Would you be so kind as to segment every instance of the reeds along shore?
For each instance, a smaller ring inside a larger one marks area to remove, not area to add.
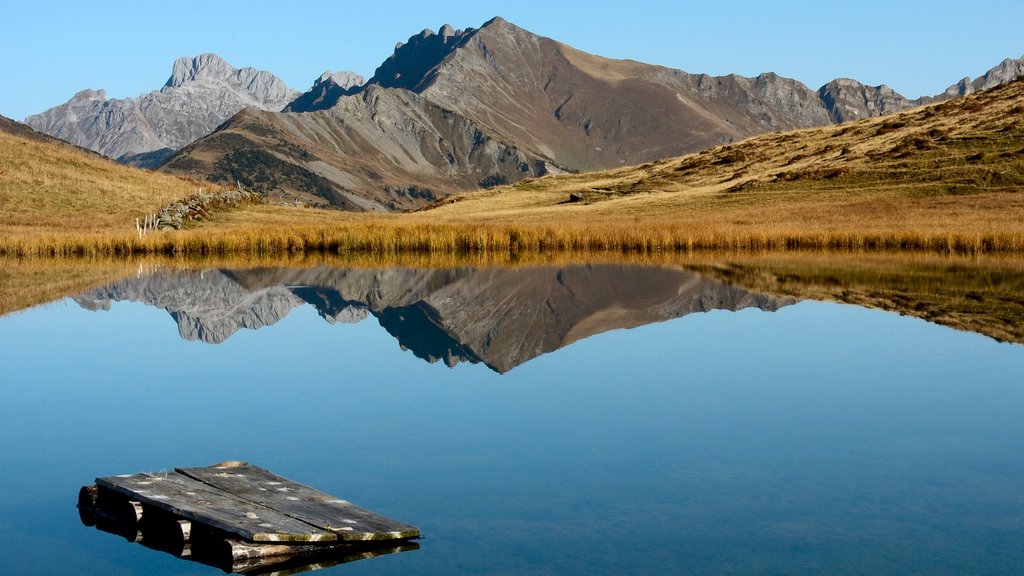
[[[118,256],[158,254],[188,256],[243,254],[266,256],[309,253],[386,255],[409,254],[548,253],[553,252],[646,254],[664,252],[727,251],[790,251],[813,250],[859,251],[907,251],[964,254],[1024,254],[1024,235],[1017,233],[943,233],[906,231],[868,232],[724,229],[662,226],[504,226],[370,224],[346,226],[274,229],[260,228],[223,230],[207,229],[162,232],[141,237],[130,234],[48,235],[0,240],[0,255],[21,257]]]

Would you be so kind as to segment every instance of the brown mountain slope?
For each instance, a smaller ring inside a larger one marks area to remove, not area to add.
[[[588,170],[633,164],[706,148],[768,131],[822,125],[832,122],[816,93],[800,83],[768,73],[752,79],[733,76],[713,78],[630,61],[611,60],[584,53],[496,18],[477,30],[455,31],[446,26],[437,34],[427,31],[398,47],[361,92],[329,100],[331,108],[304,113],[241,113],[209,136],[184,149],[161,168],[172,173],[199,175],[220,181],[236,179],[247,185],[288,198],[358,210],[410,208],[451,192],[504,183],[554,172]]]
[[[520,152],[516,147],[488,136],[484,129],[464,117],[444,109],[411,92],[371,86],[356,95],[343,97],[331,109],[305,113],[271,113],[247,108],[220,127],[217,131],[182,150],[162,167],[162,171],[181,175],[200,174],[216,182],[236,182],[277,199],[293,200],[316,206],[330,205],[356,211],[394,210],[418,206],[456,190],[472,189],[482,185],[512,181],[548,172],[543,159]]]
[[[496,17],[468,37],[440,63],[416,89],[426,98],[492,128],[504,137],[578,170],[589,170],[643,162],[718,145],[761,132],[828,124],[829,119],[815,92],[796,81],[766,73],[756,78],[729,76],[714,78],[627,60],[613,60],[591,55],[550,39],[540,37]]]

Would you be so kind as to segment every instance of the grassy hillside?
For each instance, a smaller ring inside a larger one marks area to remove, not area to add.
[[[98,155],[41,135],[22,125],[4,119],[0,127],[0,237],[4,243],[35,241],[72,236],[86,238],[115,235],[133,236],[135,220],[195,191],[199,184],[177,178],[124,166]]]

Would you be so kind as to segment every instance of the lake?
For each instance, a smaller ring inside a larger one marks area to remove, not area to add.
[[[1024,561],[1024,348],[1016,341],[1023,298],[1020,265],[981,269],[964,262],[940,262],[911,278],[894,265],[877,271],[811,273],[743,265],[654,266],[612,263],[491,267],[142,267],[77,294],[0,317],[3,401],[0,405],[0,548],[5,572],[16,574],[217,574],[217,569],[189,562],[83,525],[75,506],[79,488],[103,476],[245,460],[422,529],[419,549],[326,568],[316,574],[1020,574]],[[893,312],[822,299],[889,307]]]

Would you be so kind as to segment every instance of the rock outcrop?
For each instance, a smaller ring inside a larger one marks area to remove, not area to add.
[[[855,80],[842,78],[833,80],[820,88],[818,94],[832,121],[838,123],[863,119],[901,111],[916,106],[917,102],[909,100],[886,85],[874,86],[867,86]]]
[[[174,63],[171,75],[163,88],[135,98],[108,99],[104,90],[83,90],[73,96],[68,102],[26,119],[28,125],[39,131],[126,163],[152,168],[168,157],[176,150],[211,132],[220,124],[247,106],[278,111],[299,95],[271,73],[250,68],[235,69],[215,54],[204,54],[194,58],[182,57]]]
[[[341,97],[353,94],[365,83],[365,79],[361,76],[352,72],[332,72],[328,69],[314,83],[311,89],[297,98],[284,109],[285,112],[309,112],[333,107]]]
[[[957,83],[952,85],[942,94],[935,98],[940,100],[967,95],[977,91],[995,87],[1012,81],[1024,75],[1024,56],[1018,59],[1007,58],[981,76],[973,80],[969,77],[965,77]]]
[[[219,343],[239,329],[269,326],[303,303],[311,305],[330,323],[357,322],[372,315],[406,350],[429,362],[441,361],[452,367],[461,362],[484,363],[495,371],[506,372],[533,358],[609,330],[634,327],[710,310],[736,310],[753,307],[772,312],[796,300],[755,293],[710,279],[684,269],[634,266],[599,265],[502,269],[398,269],[362,270],[333,268],[224,270],[197,272],[162,272],[123,281],[81,295],[75,300],[88,309],[106,309],[115,301],[139,301],[166,309],[174,319],[183,338]]]

